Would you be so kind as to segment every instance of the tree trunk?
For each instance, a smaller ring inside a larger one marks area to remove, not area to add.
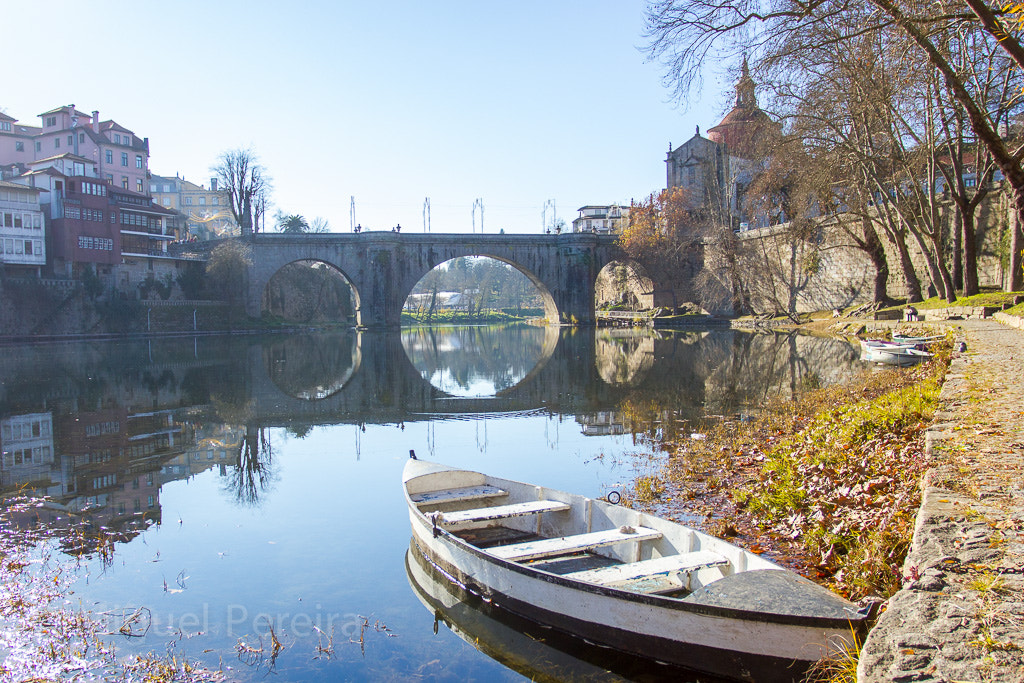
[[[923,300],[920,280],[916,272],[907,247],[904,233],[895,230],[888,233],[897,251],[899,262],[905,285],[907,303],[915,303]]]
[[[962,250],[962,246],[965,241],[963,237],[966,228],[964,214],[959,205],[954,204],[951,220],[950,231],[953,239],[952,256],[952,275],[954,287],[964,290],[964,268],[966,259],[966,255]]]
[[[889,275],[889,269],[883,243],[880,239],[871,220],[863,216],[861,220],[863,233],[863,250],[868,256],[874,268],[873,291],[872,299],[873,303],[886,303],[890,300],[887,291],[887,286]]]
[[[1009,273],[1006,282],[1006,291],[1024,291],[1024,269],[1021,264],[1024,260],[1024,227],[1024,188],[1013,188],[1012,200],[1014,209],[1010,212],[1009,221],[1010,238]]]
[[[911,231],[925,259],[926,265],[932,285],[936,291],[935,295],[948,300],[948,294],[945,281],[939,268],[936,258],[928,244],[919,232],[911,230]],[[936,241],[929,235],[932,242],[936,245]]]
[[[935,266],[938,272],[944,291],[944,297],[948,303],[955,303],[957,298],[951,275],[944,260],[940,257],[936,259]],[[942,249],[941,238],[938,227],[932,236],[932,244],[937,254],[941,254]]]
[[[962,217],[963,251],[963,297],[972,296],[979,293],[978,265],[976,218],[973,211],[960,211]]]

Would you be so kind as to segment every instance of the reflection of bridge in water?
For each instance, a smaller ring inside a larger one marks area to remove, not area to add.
[[[399,333],[342,331],[318,334],[217,337],[74,345],[56,356],[45,347],[17,348],[0,361],[0,413],[17,414],[67,408],[75,412],[120,406],[129,412],[190,409],[203,411],[210,421],[238,425],[279,426],[411,422],[435,416],[540,411],[578,416],[619,409],[624,402],[644,400],[688,417],[733,411],[742,406],[757,405],[770,396],[790,394],[802,385],[827,384],[842,379],[857,362],[856,349],[840,340],[734,331],[657,333],[623,330],[558,328],[530,328],[532,352],[515,358],[523,378],[492,396],[471,398],[450,396],[431,384],[412,362]],[[480,349],[478,356],[486,357],[490,349]]]
[[[250,412],[262,426],[286,425],[295,422],[310,424],[411,422],[446,415],[525,412],[537,410],[574,414],[613,408],[629,388],[603,381],[596,362],[594,333],[548,326],[537,329],[543,336],[542,352],[534,368],[513,386],[488,397],[461,397],[449,395],[431,384],[412,363],[398,333],[353,332],[345,336],[315,337],[306,336],[267,340],[249,349]]]
[[[770,396],[792,394],[804,386],[838,381],[856,361],[856,354],[842,341],[792,335],[759,335],[740,332],[646,333],[565,329],[552,326],[538,329],[544,340],[535,366],[517,383],[493,396],[474,398],[454,397],[434,387],[412,363],[399,334],[356,332],[319,336],[297,336],[267,339],[249,348],[246,418],[266,427],[305,424],[414,422],[449,415],[542,411],[580,415],[618,409],[623,401],[648,398],[686,418],[699,418],[707,412],[729,412],[740,406],[760,404]]]
[[[730,414],[762,404],[768,397],[790,395],[800,388],[844,380],[859,366],[857,349],[841,340],[731,331],[670,333],[537,327],[482,333],[478,331],[407,330],[408,346],[400,334],[345,331],[297,335],[201,337],[194,340],[168,339],[11,348],[0,361],[0,484],[17,487],[30,483],[72,508],[106,500],[104,525],[134,518],[131,508],[150,487],[215,464],[227,473],[238,472],[240,499],[256,490],[244,476],[260,472],[268,427],[287,427],[299,433],[318,424],[392,424],[479,415],[538,413],[576,417],[582,424],[624,430],[697,420],[708,414]],[[493,397],[461,398],[445,393],[423,378],[442,370],[458,376],[460,388],[491,372],[499,389]],[[141,478],[142,489],[125,489],[124,481]]]

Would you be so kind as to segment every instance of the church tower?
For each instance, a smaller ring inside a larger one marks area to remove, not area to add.
[[[735,87],[736,95],[734,107],[722,120],[718,125],[708,130],[708,138],[713,141],[725,145],[730,156],[748,159],[757,159],[765,155],[765,151],[779,133],[780,126],[759,108],[756,97],[756,84],[750,75],[748,61],[744,58],[740,76]]]

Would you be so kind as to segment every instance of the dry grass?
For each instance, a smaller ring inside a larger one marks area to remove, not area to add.
[[[94,613],[74,605],[71,588],[81,564],[58,551],[62,540],[37,527],[22,528],[13,519],[28,517],[39,501],[23,498],[6,499],[0,519],[0,648],[6,654],[0,668],[0,680],[25,681],[91,680],[159,683],[164,682],[193,683],[225,680],[220,672],[207,670],[187,660],[175,657],[150,655],[120,658],[111,640],[112,635],[138,635],[147,610],[143,607],[127,615],[111,628],[109,615]],[[103,561],[103,553],[113,545],[99,542],[93,554]]]

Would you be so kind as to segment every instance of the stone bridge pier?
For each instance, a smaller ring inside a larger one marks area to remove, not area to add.
[[[624,257],[613,236],[573,233],[559,235],[407,234],[388,232],[363,232],[339,234],[260,234],[251,238],[252,264],[249,271],[246,309],[249,316],[260,317],[264,292],[271,278],[285,265],[300,260],[320,261],[336,268],[348,279],[355,292],[358,325],[367,328],[394,328],[399,326],[402,308],[413,287],[437,265],[459,257],[486,256],[510,264],[525,274],[541,291],[548,321],[586,325],[595,323],[595,282],[603,266]]]

